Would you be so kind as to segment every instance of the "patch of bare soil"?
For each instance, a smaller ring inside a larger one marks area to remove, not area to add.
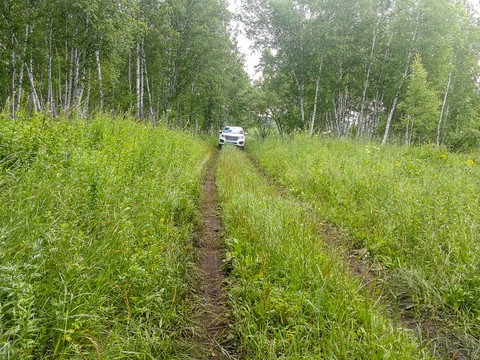
[[[199,277],[200,281],[198,293],[200,309],[195,319],[198,326],[197,339],[203,349],[202,358],[221,359],[237,359],[238,357],[226,342],[228,328],[228,309],[226,305],[225,292],[223,287],[225,278],[222,272],[222,251],[221,247],[222,231],[222,222],[217,214],[218,206],[215,182],[215,167],[219,152],[215,152],[207,167],[207,171],[203,191],[197,249],[198,254],[197,265],[201,272]]]

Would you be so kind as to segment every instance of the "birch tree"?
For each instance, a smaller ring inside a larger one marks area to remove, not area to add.
[[[421,55],[423,67],[428,74],[428,86],[444,103],[436,122],[436,130],[446,136],[459,124],[465,123],[472,109],[471,104],[478,103],[478,93],[474,89],[478,72],[478,24],[466,6],[453,0],[364,0],[360,1],[334,0],[317,1],[303,0],[247,0],[243,9],[242,16],[257,50],[263,53],[262,65],[264,77],[264,88],[275,92],[282,101],[281,127],[289,131],[300,128],[311,133],[324,130],[331,131],[339,136],[352,136],[352,129],[356,129],[356,137],[378,138],[383,144],[389,140],[404,138],[406,129],[419,142],[424,132],[419,124],[430,124],[430,118],[414,122],[413,133],[406,127],[404,113],[397,108],[399,103],[405,104],[414,54]],[[436,139],[428,129],[430,140]],[[446,87],[451,75],[451,85]]]

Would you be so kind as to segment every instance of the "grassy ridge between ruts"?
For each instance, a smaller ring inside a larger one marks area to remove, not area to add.
[[[222,214],[225,228],[226,264],[230,272],[231,284],[228,291],[229,302],[235,321],[235,337],[239,350],[249,359],[430,359],[430,355],[418,345],[414,337],[396,326],[384,316],[384,310],[369,297],[366,288],[356,279],[351,277],[341,261],[323,245],[316,216],[304,203],[281,194],[256,171],[244,153],[228,147],[221,152],[217,173],[217,183],[222,205]]]
[[[185,358],[188,351],[181,339],[188,321],[189,266],[193,256],[191,236],[204,161],[209,155],[206,144],[186,134],[138,124],[134,122],[101,115],[94,119],[85,121],[75,118],[57,120],[40,115],[32,118],[22,117],[16,120],[3,115],[0,119],[0,359],[39,359],[43,358],[72,359],[100,358],[107,359],[134,358],[142,359]]]
[[[415,148],[385,146],[379,147],[369,144],[298,136],[294,139],[268,139],[264,142],[251,142],[249,148],[267,173],[305,200],[314,205],[327,220],[348,232],[384,270],[388,286],[402,308],[409,311],[421,321],[434,321],[455,336],[457,343],[452,347],[468,352],[470,358],[480,358],[480,228],[480,158],[476,155],[456,155],[431,145]]]

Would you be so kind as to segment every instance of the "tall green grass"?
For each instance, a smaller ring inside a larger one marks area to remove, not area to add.
[[[186,358],[190,350],[182,339],[190,325],[189,270],[193,255],[191,233],[195,215],[204,160],[209,156],[206,144],[183,133],[169,131],[161,127],[155,129],[129,120],[115,119],[103,114],[85,122],[79,118],[53,119],[38,115],[33,117],[21,116],[16,120],[2,115],[0,119],[0,358],[5,359],[119,359],[123,358],[156,359]]]
[[[322,237],[319,231],[317,215],[304,203],[280,193],[261,176],[242,152],[226,147],[221,153],[217,174],[217,183],[222,206],[222,214],[225,228],[226,266],[231,281],[228,296],[234,319],[234,337],[240,351],[248,359],[430,359],[430,355],[418,345],[414,336],[399,328],[384,316],[384,309],[368,296],[368,289],[358,280],[349,275],[341,260],[324,246]]]
[[[315,206],[325,219],[349,233],[360,247],[366,248],[371,257],[384,267],[392,294],[404,309],[410,309],[422,320],[434,320],[445,325],[461,342],[456,347],[467,348],[473,358],[480,358],[480,330],[478,326],[480,319],[480,157],[476,155],[457,155],[431,145],[413,148],[386,146],[379,147],[366,143],[350,143],[346,141],[298,136],[294,139],[271,138],[264,142],[251,142],[249,148],[262,167],[288,189]]]

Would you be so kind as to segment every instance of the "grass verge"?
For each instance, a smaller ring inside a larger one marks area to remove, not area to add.
[[[250,149],[262,167],[286,188],[314,206],[326,220],[350,234],[370,259],[383,267],[392,296],[403,310],[420,322],[433,321],[454,353],[458,350],[468,353],[469,358],[480,358],[480,330],[478,326],[480,318],[480,264],[478,255],[480,251],[480,172],[478,155],[457,155],[431,145],[413,148],[386,146],[379,147],[366,143],[350,143],[345,141],[298,136],[293,139],[270,138],[264,142],[251,142]]]
[[[350,276],[342,261],[325,247],[318,231],[317,216],[304,203],[280,194],[276,188],[267,184],[265,180],[255,169],[243,153],[227,147],[223,149],[219,161],[217,176],[218,191],[222,202],[222,213],[225,230],[225,259],[231,282],[228,293],[229,301],[235,321],[235,340],[246,359],[319,359],[431,359],[429,353],[418,344],[414,336],[407,331],[397,327],[395,321],[388,320],[382,307],[371,299],[366,288],[358,279]]]
[[[184,133],[169,131],[161,127],[155,129],[129,120],[115,119],[105,115],[86,121],[74,117],[70,119],[51,119],[41,114],[33,117],[21,116],[15,120],[5,116],[0,117],[0,358],[36,359],[45,358],[68,359],[120,359],[125,358],[148,359],[186,359],[191,351],[182,339],[188,330],[191,305],[189,297],[189,269],[193,261],[192,228],[196,212],[204,161],[209,156],[206,144]]]

